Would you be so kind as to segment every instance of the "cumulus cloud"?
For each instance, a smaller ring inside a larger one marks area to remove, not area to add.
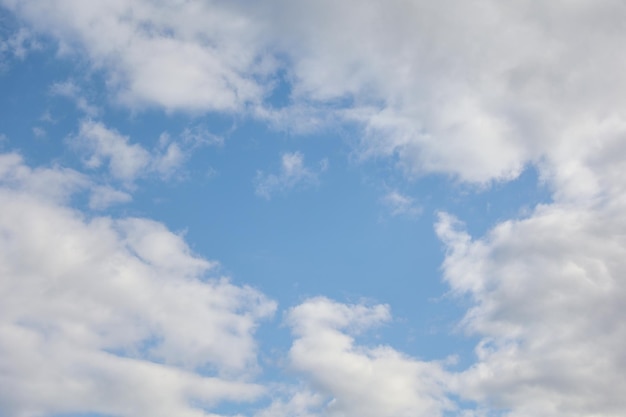
[[[264,93],[263,89],[253,78],[262,76],[272,64],[258,55],[260,49],[256,23],[229,5],[219,2],[155,2],[143,0],[132,4],[116,1],[93,1],[88,4],[78,0],[61,0],[44,3],[35,0],[21,1],[6,0],[3,4],[30,21],[40,30],[51,33],[60,41],[63,53],[84,52],[93,66],[106,71],[110,85],[117,94],[118,99],[132,106],[157,105],[167,109],[206,110],[236,110],[259,100]]]
[[[623,125],[626,59],[613,52],[619,49],[626,34],[620,23],[625,11],[613,0],[568,2],[557,1],[544,6],[528,1],[505,3],[493,0],[431,2],[427,0],[348,2],[321,1],[313,3],[276,0],[253,5],[236,2],[154,2],[143,0],[129,5],[124,2],[61,0],[51,2],[3,0],[3,4],[31,23],[34,29],[54,35],[64,51],[82,51],[94,67],[104,69],[117,96],[131,105],[143,104],[193,111],[243,111],[282,123],[307,120],[302,111],[321,122],[329,119],[355,122],[362,127],[361,156],[384,155],[396,158],[399,166],[410,175],[436,172],[479,183],[516,178],[528,163],[538,164],[547,174],[566,182],[588,168],[583,155],[572,149],[588,149],[596,140],[594,128]],[[290,105],[278,115],[266,101],[279,70],[288,74]]]
[[[253,333],[259,321],[273,313],[276,305],[254,289],[235,285],[215,273],[215,264],[192,253],[182,238],[155,221],[137,218],[88,217],[66,205],[69,195],[82,185],[84,178],[76,172],[59,168],[31,169],[15,154],[0,155],[0,277],[0,378],[0,414],[23,417],[58,414],[95,413],[128,417],[153,416],[205,416],[210,408],[225,400],[238,402],[256,399],[265,389],[249,380],[256,370],[256,349]]]
[[[262,171],[257,171],[256,184],[256,194],[269,200],[272,194],[302,186],[317,184],[319,180],[319,174],[325,171],[328,165],[327,160],[321,160],[319,170],[313,170],[305,166],[304,161],[304,155],[299,152],[290,153],[282,153],[280,171],[278,174],[267,174]]]
[[[157,147],[153,150],[149,151],[138,143],[131,143],[129,138],[112,129],[107,128],[103,123],[90,120],[81,122],[78,133],[70,139],[70,144],[85,155],[84,164],[91,169],[96,169],[106,166],[108,172],[111,177],[127,185],[131,185],[137,179],[148,175],[155,174],[163,178],[169,178],[182,166],[192,148],[202,145],[201,138],[189,139],[184,130],[182,142],[173,140],[170,135],[165,133],[160,136]]]
[[[516,417],[544,416],[548,417],[565,415],[581,417],[622,415],[626,405],[622,394],[626,387],[623,376],[626,371],[625,341],[626,327],[620,319],[626,298],[626,286],[622,278],[626,270],[624,258],[626,223],[623,206],[584,208],[556,204],[538,207],[530,218],[501,223],[484,237],[476,240],[470,238],[457,220],[446,214],[441,215],[436,231],[449,248],[444,265],[445,278],[454,292],[470,296],[474,303],[465,316],[463,324],[467,331],[482,338],[476,349],[477,363],[456,377],[456,387],[463,396],[495,409],[508,410],[507,416]]]
[[[472,240],[450,216],[443,215],[436,229],[448,248],[443,274],[454,293],[470,295],[473,305],[464,320],[465,327],[480,338],[476,365],[450,379],[448,387],[462,396],[513,417],[548,416],[618,416],[623,409],[624,335],[619,306],[624,304],[623,266],[625,214],[626,56],[621,52],[626,37],[625,10],[620,1],[606,0],[553,1],[443,0],[327,1],[205,2],[153,1],[1,0],[37,30],[57,38],[61,53],[82,52],[94,68],[103,70],[113,94],[129,106],[159,106],[167,110],[248,112],[276,123],[314,126],[326,120],[354,123],[360,131],[357,154],[364,158],[388,156],[409,176],[439,173],[464,181],[485,184],[513,179],[529,164],[534,164],[553,192],[554,204],[538,207],[528,218],[503,222],[486,235]],[[294,367],[309,377],[326,397],[335,399],[326,409],[310,396],[276,405],[277,413],[319,407],[334,415],[436,415],[442,411],[439,365],[412,360],[387,347],[359,347],[347,327],[384,320],[383,310],[341,306],[319,298],[294,309],[288,317],[297,339],[289,355]],[[115,178],[128,182],[147,172],[169,172],[181,157],[175,144],[159,157],[100,124],[87,121],[80,130],[89,146],[89,164],[106,165]],[[75,218],[58,207],[58,199],[86,180],[78,174],[60,169],[31,170],[11,155],[4,162],[6,192],[45,199],[51,218]],[[256,194],[268,198],[275,192],[314,182],[317,172],[306,167],[301,153],[284,153],[279,174],[258,173]],[[94,223],[76,219],[69,225],[80,230],[100,227],[114,236],[106,253],[133,260],[130,249],[119,249],[115,242],[125,241],[130,223],[100,220]],[[290,89],[289,105],[280,113],[264,107],[277,67],[286,73]],[[7,199],[7,209],[23,203],[21,199]],[[8,357],[17,360],[18,351],[10,350]],[[401,195],[390,199],[402,207]],[[11,256],[7,268],[17,269]],[[396,383],[402,389],[387,393]],[[381,392],[396,400],[391,404]]]
[[[390,417],[440,416],[451,406],[445,394],[446,374],[439,362],[424,362],[408,357],[388,346],[365,347],[355,343],[354,336],[369,327],[384,323],[390,319],[389,307],[382,305],[369,306],[340,304],[325,298],[314,298],[307,301],[289,311],[287,319],[295,338],[289,354],[291,366],[308,377],[311,385],[319,389],[320,393],[326,397],[326,405],[320,409],[321,415],[335,416]],[[315,405],[309,401],[307,406]]]
[[[347,102],[338,107],[344,118],[361,124],[364,129],[360,152],[364,157],[384,155],[397,158],[399,166],[410,175],[438,172],[468,181],[481,183],[515,178],[528,162],[566,176],[572,171],[561,166],[561,160],[577,158],[575,149],[592,147],[599,139],[584,127],[605,124],[606,120],[624,120],[622,101],[624,96],[626,59],[615,54],[626,34],[617,22],[624,18],[624,9],[614,1],[551,2],[548,6],[526,1],[506,3],[491,0],[430,2],[416,1],[374,1],[366,3],[321,1],[316,3],[276,1],[274,30],[291,57],[294,98],[322,104]],[[331,111],[338,112],[336,103]]]
[[[60,167],[46,168],[37,168],[33,169],[24,164],[23,159],[19,154],[15,153],[0,154],[0,177],[4,188],[12,190],[22,190],[31,194],[36,195],[42,200],[48,200],[56,202],[65,202],[76,192],[85,188],[90,184],[90,180],[84,175],[72,170]]]

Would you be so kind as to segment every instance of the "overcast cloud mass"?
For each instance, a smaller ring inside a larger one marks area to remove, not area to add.
[[[393,417],[619,417],[626,409],[626,327],[622,311],[626,301],[626,83],[626,4],[612,0],[557,0],[549,2],[476,0],[259,1],[183,0],[0,0],[0,349],[0,417],[106,416]]]

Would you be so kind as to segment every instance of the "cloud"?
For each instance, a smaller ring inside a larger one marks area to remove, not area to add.
[[[360,150],[362,157],[387,156],[395,159],[408,176],[441,173],[465,181],[481,183],[514,178],[531,162],[548,171],[555,170],[567,175],[561,160],[581,156],[574,149],[587,149],[598,141],[594,133],[579,134],[587,127],[602,124],[607,120],[624,120],[623,105],[626,59],[613,53],[623,41],[626,32],[618,23],[624,16],[624,9],[614,1],[553,2],[540,6],[527,1],[506,3],[491,0],[430,2],[418,1],[372,1],[367,3],[322,1],[314,3],[278,1],[273,3],[275,37],[287,51],[291,63],[292,95],[295,102],[317,103],[364,127]]]
[[[187,144],[172,140],[168,134],[162,134],[156,149],[150,152],[138,143],[130,143],[129,137],[122,135],[118,132],[107,127],[102,123],[89,120],[85,120],[80,124],[79,133],[70,139],[70,144],[85,155],[84,164],[91,169],[98,169],[105,165],[111,177],[130,186],[136,179],[155,174],[162,178],[170,178],[183,164],[187,158],[191,148],[204,144],[196,140],[192,141],[183,134],[183,139]]]
[[[295,386],[290,393],[287,400],[280,398],[273,400],[269,406],[254,414],[254,417],[316,417],[320,416],[319,411],[324,404],[324,396],[305,389],[298,390]]]
[[[185,128],[180,135],[181,140],[186,143],[193,147],[202,146],[222,146],[224,143],[224,138],[220,136],[216,135],[208,130],[207,128],[200,125],[196,125],[196,126]]]
[[[618,416],[623,409],[624,333],[619,306],[624,304],[623,274],[626,136],[626,56],[619,54],[626,36],[622,3],[608,0],[532,2],[392,0],[346,1],[186,2],[57,1],[3,0],[4,4],[32,25],[32,29],[58,39],[60,54],[82,53],[94,69],[102,70],[112,95],[131,108],[156,106],[169,111],[205,112],[210,111],[250,114],[276,124],[315,127],[326,122],[346,122],[358,129],[356,154],[362,158],[388,157],[409,177],[438,173],[462,181],[483,184],[514,179],[532,163],[553,192],[553,204],[540,206],[527,218],[502,222],[484,236],[472,239],[452,217],[443,214],[436,230],[449,249],[444,265],[445,279],[454,293],[469,296],[473,304],[462,325],[480,339],[476,364],[463,372],[443,378],[440,365],[410,359],[387,347],[368,348],[357,345],[349,327],[386,318],[379,310],[338,305],[326,300],[311,300],[289,313],[296,340],[290,354],[294,368],[306,374],[323,395],[336,400],[325,408],[316,397],[276,403],[276,411],[318,409],[349,415],[442,413],[442,385],[485,408],[513,417],[547,416]],[[180,141],[151,152],[98,122],[85,122],[81,130],[91,166],[106,166],[112,177],[127,183],[149,173],[165,175],[181,163]],[[30,170],[15,155],[3,158],[6,191],[56,209],[45,215],[54,219],[75,218],[75,212],[55,211],[68,194],[90,182],[82,175],[58,168]],[[279,174],[258,173],[256,193],[262,197],[316,181],[317,172],[306,167],[301,153],[283,154]],[[93,225],[85,220],[70,222],[76,230],[102,229],[114,236],[106,253],[132,260],[135,252],[115,242],[125,241],[130,223],[101,219]],[[287,108],[276,111],[268,101],[277,70],[285,72],[290,92]],[[398,194],[389,201],[401,208],[406,197]],[[7,199],[7,209],[23,203],[23,199]],[[29,222],[32,231],[54,226]],[[381,396],[401,380],[403,389]],[[82,277],[95,272],[81,268]],[[23,340],[16,332],[10,340]]]
[[[192,253],[182,238],[166,229],[162,224],[147,219],[86,216],[66,205],[70,194],[85,185],[81,174],[62,168],[28,168],[17,154],[0,155],[0,263],[2,271],[0,285],[0,375],[0,415],[25,416],[95,413],[128,417],[173,415],[194,417],[206,415],[204,411],[223,401],[239,402],[253,400],[263,394],[264,388],[249,380],[256,371],[256,346],[253,335],[259,321],[273,314],[276,305],[254,289],[235,285],[216,274],[215,264]]]
[[[30,53],[42,49],[42,45],[37,40],[31,30],[24,27],[22,27],[5,39],[0,39],[0,71],[7,69],[9,59],[16,58],[22,60]]]
[[[132,201],[132,196],[125,192],[116,189],[109,186],[104,185],[102,186],[94,186],[92,189],[91,195],[89,199],[89,208],[96,210],[103,210],[115,204],[126,203]]]
[[[218,110],[236,110],[258,101],[264,93],[263,89],[253,78],[263,76],[270,62],[257,54],[260,50],[256,24],[233,7],[223,3],[187,3],[173,2],[157,4],[144,0],[129,5],[123,2],[95,1],[87,4],[79,0],[59,0],[48,3],[30,0],[18,2],[7,0],[4,5],[30,21],[39,30],[51,33],[57,38],[64,53],[84,53],[94,68],[105,69],[108,81],[120,101],[132,106],[158,105],[170,110],[183,109],[193,111]]]
[[[465,371],[457,375],[454,385],[460,394],[494,410],[508,410],[504,415],[512,417],[551,416],[570,416],[581,417],[622,415],[626,404],[622,394],[626,388],[623,376],[626,371],[625,348],[626,328],[620,319],[626,299],[626,286],[621,278],[626,272],[624,257],[626,217],[622,204],[587,208],[558,204],[539,206],[529,218],[501,223],[482,238],[474,240],[464,232],[460,223],[450,215],[442,214],[436,230],[449,249],[444,264],[444,276],[454,293],[469,296],[473,302],[463,321],[463,328],[481,339],[476,348],[477,362]]]
[[[81,123],[78,135],[71,140],[75,146],[84,149],[87,156],[85,163],[86,166],[93,169],[101,167],[104,163],[108,163],[108,169],[111,177],[130,183],[149,169],[152,157],[148,151],[138,144],[129,144],[129,138],[122,135],[115,131],[110,130],[101,123],[88,120]]]
[[[96,116],[99,111],[97,107],[89,103],[89,102],[82,92],[81,89],[74,81],[69,80],[62,82],[54,83],[50,88],[50,93],[53,95],[64,97],[73,101],[78,109],[89,116]]]
[[[320,162],[320,167],[318,171],[314,171],[306,167],[304,163],[304,157],[302,153],[298,152],[288,153],[282,153],[280,172],[277,174],[267,174],[262,171],[258,171],[256,179],[256,194],[269,200],[272,194],[285,191],[296,187],[317,184],[319,174],[323,172],[327,169],[328,163],[325,159]]]
[[[47,134],[46,130],[40,127],[33,127],[32,129],[33,135],[37,138],[44,138]]]
[[[397,417],[441,416],[451,405],[447,399],[445,392],[446,374],[440,363],[415,360],[387,346],[368,347],[356,345],[353,335],[369,327],[380,324],[390,319],[389,308],[383,305],[368,306],[340,304],[325,298],[313,298],[288,311],[287,320],[295,337],[289,356],[292,368],[306,376],[311,385],[326,397],[326,405],[320,409],[320,415],[378,417],[392,416]],[[315,406],[315,402],[309,401],[307,407]]]
[[[3,188],[11,190],[22,190],[30,194],[35,195],[41,200],[47,200],[60,203],[64,203],[74,194],[80,190],[84,189],[90,185],[90,180],[84,175],[72,170],[60,167],[46,168],[40,167],[32,169],[24,164],[23,159],[18,153],[5,153],[0,155],[0,176]]]
[[[421,209],[415,202],[413,198],[402,194],[397,191],[390,191],[381,199],[382,203],[389,209],[391,215],[394,216],[406,215],[411,217],[419,215],[421,213]]]
[[[355,123],[360,132],[357,152],[362,158],[388,156],[409,176],[439,173],[465,181],[484,184],[516,178],[528,164],[536,164],[544,174],[569,183],[590,168],[584,154],[593,151],[595,128],[605,129],[608,120],[613,127],[623,126],[626,91],[626,59],[613,51],[620,49],[626,32],[620,23],[625,11],[613,0],[558,1],[539,6],[527,1],[508,3],[493,0],[459,1],[370,1],[365,5],[354,0],[309,2],[274,0],[251,5],[238,2],[154,2],[142,0],[129,5],[123,2],[60,0],[50,2],[3,0],[4,5],[30,23],[33,29],[56,37],[63,53],[82,53],[94,68],[104,70],[111,92],[131,107],[158,106],[167,110],[238,112],[279,124],[315,126],[329,121]],[[270,101],[278,73],[285,73],[290,93],[288,106],[276,112]]]

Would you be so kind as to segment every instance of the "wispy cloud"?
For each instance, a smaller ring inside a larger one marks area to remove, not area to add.
[[[69,139],[70,144],[83,155],[85,166],[90,169],[99,169],[105,167],[110,176],[128,186],[132,186],[137,179],[152,175],[165,179],[170,178],[183,168],[185,162],[194,148],[211,144],[221,144],[221,138],[212,135],[207,131],[201,131],[192,133],[187,128],[182,132],[180,140],[165,132],[160,135],[157,145],[154,149],[148,150],[138,143],[132,143],[130,137],[123,135],[114,129],[110,129],[102,123],[90,120],[86,120],[81,123],[78,133]]]
[[[412,217],[418,216],[422,211],[421,207],[416,202],[413,198],[394,190],[389,192],[381,198],[381,202],[386,206],[392,216],[400,216],[402,215]]]
[[[16,58],[23,61],[29,53],[43,49],[40,43],[36,38],[31,30],[24,27],[22,27],[6,39],[0,39],[0,70],[6,70],[9,66],[10,58]]]
[[[281,159],[280,171],[276,174],[267,174],[262,171],[258,171],[255,181],[256,185],[256,194],[269,200],[273,194],[277,192],[283,192],[298,187],[304,187],[318,184],[319,180],[319,175],[328,169],[328,163],[325,159],[320,162],[318,168],[314,170],[305,166],[304,161],[304,156],[301,152],[283,153]]]
[[[67,80],[67,81],[55,83],[50,87],[50,92],[52,95],[64,97],[73,101],[78,109],[87,115],[92,117],[97,115],[99,113],[99,109],[95,105],[91,104],[83,93],[80,87],[72,80]]]
[[[93,186],[89,200],[89,207],[94,210],[103,210],[113,205],[132,201],[132,195],[126,192],[119,190],[107,185]]]

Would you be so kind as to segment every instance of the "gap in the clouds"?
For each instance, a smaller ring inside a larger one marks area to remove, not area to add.
[[[289,79],[289,73],[284,69],[279,69],[272,79],[271,89],[269,94],[265,100],[272,108],[277,109],[285,108],[291,103],[292,99],[291,95],[292,91],[292,83]]]
[[[514,180],[503,182],[496,182],[484,189],[474,189],[470,186],[459,185],[452,187],[445,197],[445,206],[439,210],[447,211],[461,220],[465,225],[467,231],[472,237],[477,238],[481,237],[497,224],[504,221],[524,218],[530,216],[537,205],[551,203],[552,197],[549,187],[541,180],[539,171],[534,165],[528,165],[522,173]]]
[[[0,75],[0,89],[6,92],[0,100],[0,132],[9,137],[8,149],[20,148],[31,167],[56,162],[86,172],[77,153],[68,148],[64,138],[76,133],[81,120],[91,117],[147,149],[153,149],[164,132],[176,138],[187,128],[199,127],[224,139],[224,146],[201,146],[194,149],[178,176],[168,179],[138,178],[131,203],[114,207],[96,214],[145,217],[161,221],[184,236],[194,251],[204,257],[222,262],[220,273],[231,277],[236,285],[249,284],[279,302],[279,312],[274,320],[258,329],[264,377],[272,379],[283,371],[281,362],[292,341],[288,328],[280,326],[283,312],[310,297],[322,295],[343,302],[389,303],[395,320],[358,337],[358,342],[368,346],[387,344],[413,357],[429,360],[459,355],[458,370],[472,362],[475,341],[454,329],[467,305],[446,295],[448,289],[441,279],[442,246],[433,231],[437,211],[447,211],[464,221],[470,234],[479,238],[499,221],[518,217],[538,203],[549,201],[549,192],[540,186],[535,169],[527,168],[518,179],[481,191],[454,183],[442,176],[430,176],[408,183],[387,160],[370,163],[353,163],[348,137],[356,135],[357,131],[322,131],[303,136],[292,136],[241,116],[219,115],[192,116],[149,109],[133,112],[108,101],[103,74],[82,75],[84,63],[55,58],[54,48],[48,47],[43,51],[31,54],[25,60],[12,62],[8,71]],[[275,192],[268,201],[255,194],[255,179],[259,173],[279,173],[281,153],[302,152],[305,166],[314,169],[327,160],[328,168],[319,174],[318,183]],[[86,116],[70,99],[49,94],[51,84],[75,79],[87,96],[95,97],[102,107],[96,115]],[[395,188],[414,198],[422,213],[416,216],[390,216],[380,204],[381,196]],[[286,74],[278,74],[278,83],[268,101],[278,108],[288,105],[291,88]],[[87,203],[84,195],[76,202],[82,209]],[[35,128],[45,130],[36,135]]]
[[[203,165],[211,166],[217,172],[213,178],[202,180],[192,177],[185,181],[144,188],[134,207],[145,210],[137,213],[164,221],[175,230],[183,231],[194,249],[204,256],[219,260],[223,266],[222,272],[237,282],[252,285],[280,303],[281,311],[296,305],[309,297],[323,295],[341,302],[356,303],[365,300],[390,304],[395,318],[393,322],[363,335],[360,341],[369,345],[388,344],[411,355],[426,359],[441,359],[456,352],[463,338],[452,330],[461,315],[454,301],[444,296],[446,289],[440,279],[439,266],[443,258],[433,230],[433,218],[430,214],[412,218],[381,219],[380,189],[364,181],[364,166],[348,162],[350,150],[340,138],[328,133],[305,138],[295,138],[270,131],[256,123],[248,122],[238,126],[222,149],[204,151],[194,157],[189,169],[200,173]],[[327,172],[321,173],[318,185],[276,193],[267,201],[255,195],[253,181],[258,170],[273,172],[277,170],[280,154],[287,151],[301,151],[305,157],[305,164],[310,167],[326,157],[329,164]],[[282,318],[279,313],[273,325],[260,327],[258,338],[266,351],[266,361],[274,361],[284,355],[291,341],[288,329],[278,326]]]

